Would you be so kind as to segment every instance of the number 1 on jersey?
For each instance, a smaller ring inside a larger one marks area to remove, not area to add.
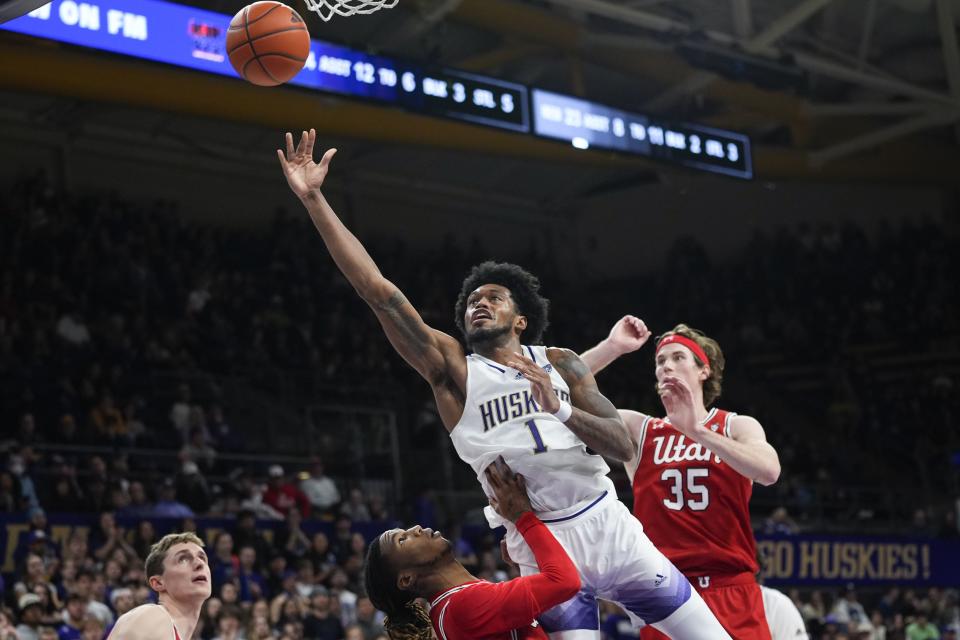
[[[535,443],[534,454],[538,454],[547,451],[547,447],[543,442],[541,435],[536,425],[535,421],[531,419],[525,422],[525,424],[530,430]]]

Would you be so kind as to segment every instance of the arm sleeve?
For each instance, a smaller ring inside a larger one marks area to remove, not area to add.
[[[573,597],[581,587],[578,571],[560,544],[546,526],[529,511],[517,521],[517,527],[535,555],[541,573],[510,580],[503,583],[485,584],[465,590],[446,603],[440,604],[441,610],[439,621],[441,627],[459,630],[458,635],[482,631],[484,635],[526,627],[541,613]]]

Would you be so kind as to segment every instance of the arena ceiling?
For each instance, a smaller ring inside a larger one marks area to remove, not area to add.
[[[364,18],[311,23],[311,30],[319,37],[330,37],[390,53],[430,59],[637,110],[663,113],[747,131],[758,145],[785,146],[803,151],[812,167],[907,138],[919,143],[957,151],[960,133],[960,54],[957,42],[960,0],[422,0],[401,2],[396,9]]]
[[[308,21],[312,36],[367,50],[463,68],[636,111],[655,113],[747,132],[754,142],[758,178],[769,180],[788,179],[894,181],[956,185],[960,182],[960,52],[957,44],[960,0],[400,0],[398,7],[367,16]],[[513,193],[541,202],[674,178],[679,170],[640,159],[574,150],[559,144],[440,122],[433,137],[417,141],[403,135],[413,116],[332,98],[319,118],[325,140],[350,139],[353,157],[388,185],[393,180],[435,184],[438,189],[472,187],[479,196],[509,181]],[[40,92],[67,94],[54,98],[5,93],[1,113],[14,121],[42,117],[56,123],[58,118],[78,136],[127,119],[143,124],[136,134],[169,144],[201,145],[212,154],[227,152],[236,127],[210,124],[216,106],[204,110],[156,91],[157,113],[142,114],[151,99],[129,98],[132,108],[91,106],[96,89],[36,87]],[[247,148],[259,150],[281,119],[264,119],[261,114],[297,112],[276,96],[256,93],[262,108],[244,119],[266,126],[245,136]],[[237,11],[245,0],[187,0],[193,4],[225,13]],[[224,100],[250,101],[238,83],[212,79],[222,87]],[[477,154],[463,154],[464,149],[501,157],[494,170],[480,171]],[[149,86],[162,86],[164,68],[144,79],[139,93],[149,96]],[[0,76],[0,87],[32,88]],[[111,73],[126,74],[119,63]],[[131,79],[144,75],[130,70]]]

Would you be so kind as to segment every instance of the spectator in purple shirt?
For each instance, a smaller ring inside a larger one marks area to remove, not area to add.
[[[175,518],[194,518],[194,512],[186,505],[176,500],[176,490],[173,480],[168,478],[159,488],[159,497],[152,510],[152,516],[156,517]]]
[[[257,558],[256,549],[252,546],[243,546],[239,552],[239,569],[238,573],[240,597],[241,602],[253,602],[267,595],[267,589],[265,579],[257,572]]]
[[[64,615],[64,622],[57,630],[59,640],[81,640],[83,626],[86,615],[87,604],[85,598],[75,593],[68,596],[66,609]]]

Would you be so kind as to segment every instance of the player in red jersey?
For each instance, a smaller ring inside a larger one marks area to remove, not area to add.
[[[543,612],[572,598],[580,590],[581,582],[576,568],[552,533],[532,512],[522,476],[513,474],[501,457],[484,470],[497,498],[490,501],[498,513],[514,523],[535,555],[541,573],[518,578],[502,583],[491,583],[472,576],[454,557],[451,543],[436,532],[416,526],[408,530],[395,529],[387,531],[369,546],[365,570],[365,585],[371,601],[388,616],[385,625],[392,640],[427,640],[433,638],[431,627],[439,640],[500,639],[524,640],[549,638],[534,619]],[[431,604],[429,615],[415,602],[418,597],[428,599]]]
[[[720,395],[725,359],[717,342],[681,323],[657,341],[655,374],[657,389],[667,413],[665,420],[633,411],[619,411],[637,446],[634,458],[624,464],[633,486],[635,516],[644,524],[646,534],[690,581],[731,636],[739,640],[770,640],[761,591],[756,582],[756,545],[750,521],[749,504],[753,481],[767,486],[779,479],[780,467],[777,451],[767,442],[762,425],[754,418],[714,408],[707,409]],[[607,339],[580,356],[595,374],[622,355],[639,349],[651,335],[642,320],[627,315],[614,326]],[[645,640],[667,638],[652,627],[645,627],[640,636]]]
[[[200,613],[203,603],[211,596],[211,575],[202,540],[193,532],[168,534],[152,546],[145,563],[150,588],[157,592],[159,604],[144,604],[126,613],[118,619],[109,636],[109,640],[190,640],[198,623]]]

